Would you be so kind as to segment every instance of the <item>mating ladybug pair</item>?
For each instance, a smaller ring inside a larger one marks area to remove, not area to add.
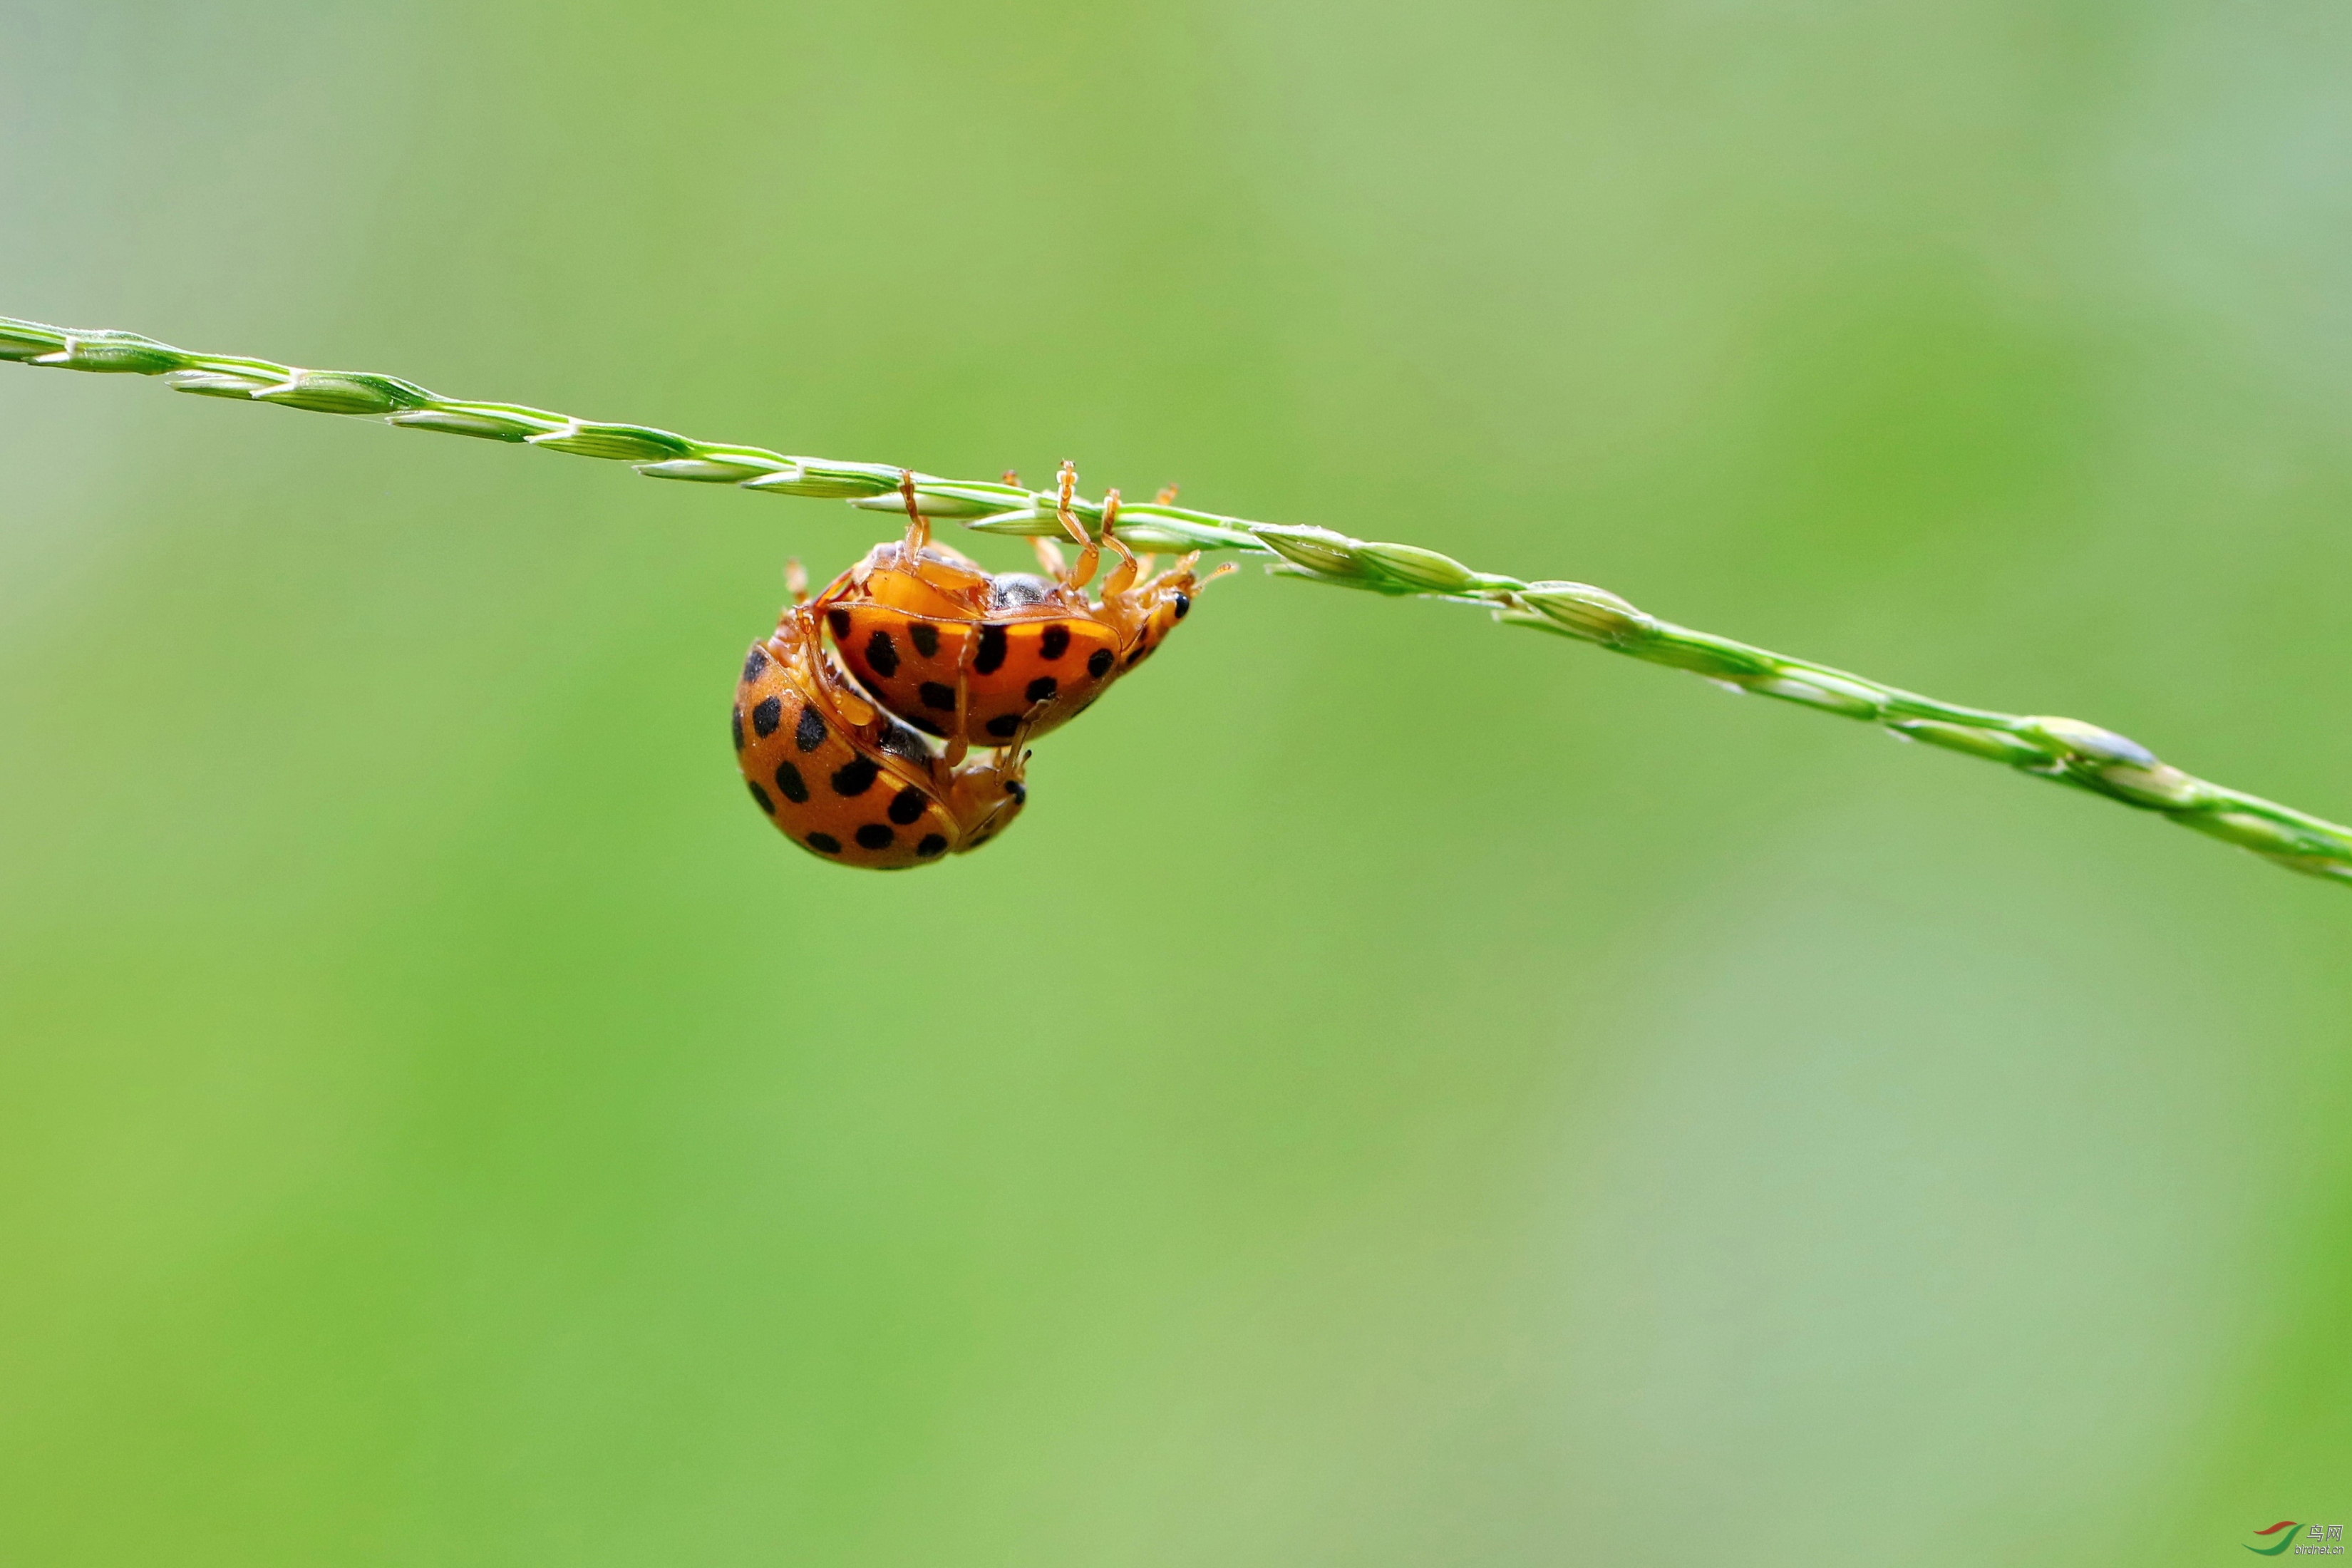
[[[992,574],[930,538],[909,473],[900,480],[909,521],[903,542],[881,543],[811,602],[795,563],[791,573],[794,600],[772,634],[747,655],[733,712],[733,743],[752,798],[793,841],[824,858],[875,869],[903,869],[976,848],[1001,834],[1025,804],[1026,742],[1084,712],[1111,682],[1146,658],[1187,614],[1198,584],[1195,552],[1156,577],[1114,533],[1118,495],[1107,494],[1099,546],[1074,516],[1075,467],[1065,463],[1059,478],[1057,517],[1080,548],[1067,567],[1052,541],[1036,542],[1045,574]],[[1086,594],[1105,544],[1119,558],[1093,601]]]

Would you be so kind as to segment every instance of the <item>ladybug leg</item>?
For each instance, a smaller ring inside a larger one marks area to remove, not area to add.
[[[1031,731],[1034,715],[1048,704],[1041,703],[1033,705],[1031,711],[1025,713],[1011,736],[1003,742],[1003,749],[998,752],[998,772],[1003,772],[1008,765],[1014,767],[1024,765],[1029,754],[1026,745]],[[1018,759],[1018,763],[1008,763],[1008,759]]]
[[[806,597],[806,576],[795,559],[787,565],[787,584],[793,590],[795,605],[805,605],[812,611],[812,619],[835,602],[843,598],[862,580],[866,563],[862,562],[833,581],[810,603]]]
[[[1201,553],[1195,551],[1180,557],[1171,569],[1146,585],[1150,589],[1186,587],[1196,594],[1208,584],[1240,570],[1234,563],[1226,562],[1204,575],[1195,578],[1193,574]]]
[[[929,523],[919,508],[914,476],[911,470],[902,469],[898,487],[908,519],[904,548],[909,557],[919,554],[930,541]]]
[[[959,654],[954,689],[954,703],[950,721],[946,727],[945,764],[950,771],[963,761],[969,748],[966,733],[969,701],[968,668],[978,640],[976,636],[966,635]]]
[[[1077,477],[1075,463],[1065,460],[1057,477],[1056,514],[1062,527],[1080,547],[1077,563],[1063,579],[1065,586],[1073,591],[1080,590],[1093,578],[1099,558],[1099,546],[1077,520],[1072,507]]]
[[[877,709],[854,690],[845,676],[825,652],[815,615],[806,607],[797,613],[802,616],[801,641],[809,676],[807,688],[827,719],[844,731],[873,724],[879,716]]]
[[[1057,580],[1066,577],[1068,570],[1066,560],[1058,543],[1050,538],[1039,536],[1031,541],[1044,574]]]
[[[1137,581],[1139,570],[1138,560],[1134,553],[1114,531],[1119,503],[1118,491],[1113,489],[1107,492],[1101,532],[1103,542],[1120,557],[1121,563],[1105,580],[1102,590],[1103,598],[1107,601],[1127,592]]]
[[[1197,595],[1211,583],[1239,570],[1237,565],[1229,562],[1202,576],[1195,578],[1192,570],[1198,554],[1193,552],[1181,560],[1177,566],[1148,585],[1143,595],[1154,609],[1160,603],[1173,603],[1190,595]]]

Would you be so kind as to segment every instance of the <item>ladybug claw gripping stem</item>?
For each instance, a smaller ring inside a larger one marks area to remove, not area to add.
[[[1105,581],[1102,592],[1106,600],[1129,590],[1139,577],[1139,566],[1136,555],[1123,541],[1118,538],[1114,531],[1119,507],[1119,492],[1115,489],[1106,492],[1103,520],[1101,529],[1102,542],[1121,558],[1121,565],[1114,570]]]
[[[918,553],[929,544],[930,537],[929,521],[919,510],[913,471],[902,469],[898,487],[908,519],[905,547],[909,556]]]
[[[1077,480],[1077,472],[1074,461],[1064,460],[1057,474],[1056,511],[1058,521],[1075,542],[1084,546],[1092,542],[1089,535],[1077,521],[1072,509]]]
[[[1077,479],[1075,462],[1065,460],[1057,476],[1056,515],[1063,528],[1081,548],[1077,560],[1064,580],[1064,585],[1071,591],[1080,591],[1093,577],[1099,560],[1099,546],[1076,518],[1073,507]]]

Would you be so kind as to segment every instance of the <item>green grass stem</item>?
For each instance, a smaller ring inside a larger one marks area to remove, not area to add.
[[[1879,725],[1900,737],[1966,753],[2150,812],[2301,872],[2352,881],[2352,829],[2183,773],[2127,737],[2074,719],[2009,714],[1948,704],[1856,675],[1664,621],[1597,587],[1568,581],[1530,581],[1475,571],[1440,552],[1408,544],[1364,541],[1318,527],[1264,523],[1155,501],[1121,505],[1117,531],[1132,544],[1151,549],[1252,552],[1273,557],[1275,574],[1327,584],[1479,605],[1501,623],[1568,637],[1700,676],[1722,686]],[[43,368],[159,376],[175,391],[384,421],[401,428],[475,437],[629,464],[649,478],[732,486],[762,493],[835,500],[878,512],[902,513],[905,470],[892,465],[841,461],[694,439],[650,426],[591,421],[520,405],[450,400],[404,379],[371,373],[303,369],[250,358],[192,353],[131,332],[59,328],[0,317],[0,358]],[[986,533],[1052,537],[1061,532],[1055,492],[912,473],[914,502],[926,516]],[[1071,510],[1098,534],[1104,503],[1078,497]]]

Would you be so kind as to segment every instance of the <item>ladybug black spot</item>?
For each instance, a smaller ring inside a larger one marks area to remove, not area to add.
[[[990,735],[1002,739],[1009,739],[1019,726],[1021,716],[1017,713],[1003,715],[987,722],[984,728]]]
[[[925,622],[910,622],[908,628],[909,639],[920,657],[927,659],[935,657],[938,650],[939,639],[937,627]]]
[[[1174,617],[1178,620],[1181,620],[1188,615],[1192,601],[1189,595],[1180,591],[1174,595],[1173,602]]]
[[[872,851],[888,847],[896,838],[893,829],[881,824],[866,824],[859,826],[855,833],[856,841],[863,847]]]
[[[926,681],[919,688],[919,698],[925,706],[951,712],[955,705],[955,694],[952,688],[942,683]]]
[[[935,833],[925,837],[916,847],[916,853],[919,858],[934,858],[943,852],[948,844],[944,837]]]
[[[911,825],[922,816],[928,803],[923,791],[908,785],[900,791],[894,798],[887,813],[891,821],[901,826]]]
[[[866,651],[866,660],[879,676],[887,679],[895,675],[899,660],[893,640],[887,631],[877,629],[869,637]]]
[[[920,715],[913,715],[908,718],[908,722],[912,726],[924,733],[944,738],[945,731],[936,721]]]
[[[1055,677],[1039,677],[1031,682],[1026,689],[1026,697],[1030,702],[1034,703],[1049,700],[1057,694],[1058,684]]]
[[[813,706],[804,706],[801,711],[795,731],[795,744],[803,754],[814,751],[825,739],[826,728],[823,718]]]
[[[1098,679],[1108,674],[1113,665],[1115,655],[1109,647],[1097,648],[1089,658],[1087,666],[1089,676]]]
[[[859,757],[833,773],[830,780],[832,787],[836,794],[845,797],[860,795],[870,787],[878,774],[878,766],[870,758]]]
[[[731,731],[734,749],[740,752],[745,744],[742,723],[742,711],[739,704],[731,712]]]
[[[920,765],[928,765],[931,753],[918,733],[907,725],[889,721],[879,741],[880,750]]]
[[[779,728],[782,705],[779,698],[772,696],[760,701],[754,708],[752,715],[754,727],[758,734],[763,738],[772,734]]]
[[[774,814],[775,808],[772,802],[757,781],[747,781],[748,789],[755,802],[763,812],[771,816]]]
[[[983,625],[980,630],[978,649],[973,667],[981,674],[992,673],[1003,664],[1007,651],[1007,628],[1000,625]]]
[[[755,645],[749,650],[742,670],[742,679],[748,681],[756,678],[766,667],[769,659],[762,647]]]
[[[1006,794],[1018,805],[1025,805],[1028,791],[1020,780],[1007,782]]]
[[[808,835],[804,840],[810,847],[825,854],[836,854],[843,848],[840,841],[831,835],[821,832],[814,832]]]
[[[845,609],[835,608],[827,611],[827,622],[837,643],[849,636],[851,626],[851,617]]]
[[[1066,651],[1070,642],[1070,632],[1066,626],[1056,626],[1046,628],[1040,640],[1038,653],[1040,658],[1049,662],[1056,660]]]
[[[774,781],[780,792],[793,804],[805,804],[809,798],[809,792],[805,783],[796,766],[789,760],[778,764],[774,772]]]

